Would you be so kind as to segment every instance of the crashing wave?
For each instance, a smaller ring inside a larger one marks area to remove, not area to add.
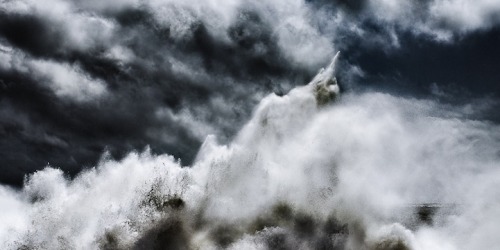
[[[488,240],[491,234],[488,225],[498,220],[488,208],[500,205],[493,191],[499,182],[497,149],[500,144],[500,133],[491,133],[491,127],[482,123],[460,119],[454,114],[443,114],[432,101],[408,100],[376,93],[338,97],[339,89],[334,76],[338,53],[326,69],[322,69],[308,85],[296,88],[282,98],[272,94],[263,99],[248,122],[230,145],[219,145],[215,137],[209,136],[203,144],[192,167],[184,167],[169,155],[152,155],[148,149],[141,153],[133,152],[120,161],[111,160],[105,155],[97,167],[81,173],[71,181],[59,169],[47,168],[28,177],[21,192],[0,186],[0,203],[3,209],[0,219],[0,249],[318,249],[471,249],[480,245],[485,249],[499,240]],[[475,203],[454,213],[440,213],[439,208],[417,206],[412,209],[408,204],[450,204],[454,202],[469,204]],[[462,236],[472,228],[483,234],[464,242]],[[479,185],[463,189],[464,183],[475,183]],[[338,100],[335,105],[325,105],[333,99]],[[474,200],[479,192],[484,199]]]

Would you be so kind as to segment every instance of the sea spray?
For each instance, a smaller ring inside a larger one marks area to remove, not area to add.
[[[172,156],[152,154],[147,148],[144,152],[132,152],[122,160],[117,161],[104,157],[96,167],[83,172],[70,181],[61,170],[49,167],[28,176],[21,192],[0,186],[3,212],[0,216],[0,240],[2,249],[214,249],[222,248],[235,249],[492,249],[500,243],[494,234],[500,223],[496,208],[500,206],[496,187],[500,184],[499,163],[500,134],[498,126],[485,122],[469,120],[457,110],[446,110],[433,101],[401,98],[379,93],[349,94],[339,97],[333,76],[334,62],[309,84],[295,89],[281,97],[272,94],[264,98],[256,108],[252,117],[229,145],[220,145],[214,135],[207,138],[192,166],[182,166]],[[432,219],[420,221],[417,208],[422,204],[451,204],[460,208],[450,212],[432,213]],[[325,102],[325,96],[336,100],[330,105]]]

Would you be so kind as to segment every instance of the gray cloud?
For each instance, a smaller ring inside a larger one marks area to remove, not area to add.
[[[70,173],[75,173],[83,166],[92,166],[104,150],[109,150],[113,156],[118,157],[133,149],[140,149],[149,144],[154,152],[169,152],[189,164],[204,137],[210,133],[216,134],[222,142],[228,140],[249,116],[254,106],[262,96],[271,91],[283,94],[293,86],[306,81],[320,65],[333,54],[333,46],[310,25],[303,3],[284,1],[266,4],[250,4],[239,2],[217,4],[205,3],[200,6],[194,3],[121,1],[98,4],[55,0],[44,4],[34,1],[10,1],[0,9],[1,58],[0,75],[2,82],[2,111],[6,114],[20,114],[30,122],[2,119],[2,131],[6,134],[0,142],[3,160],[2,169],[19,169],[10,174],[3,175],[2,182],[19,184],[24,174],[43,167],[48,163],[61,168]],[[35,141],[47,143],[43,151]]]
[[[455,37],[466,36],[480,30],[494,29],[496,23],[494,2],[482,1],[462,5],[471,8],[467,16],[454,17],[450,14],[461,5],[460,1],[425,1],[419,4],[408,1],[275,1],[263,3],[252,3],[240,0],[208,2],[186,1],[77,1],[55,0],[47,1],[15,0],[3,2],[0,8],[0,84],[1,112],[20,119],[1,119],[0,128],[4,136],[0,140],[0,158],[5,159],[0,166],[4,171],[16,173],[3,175],[1,182],[21,184],[23,174],[43,167],[49,163],[73,174],[83,166],[93,166],[104,150],[109,150],[113,156],[120,157],[129,151],[150,145],[154,152],[172,154],[189,164],[205,136],[213,133],[223,142],[229,141],[249,117],[257,102],[270,91],[282,95],[298,84],[304,83],[339,50],[344,51],[339,80],[342,88],[349,90],[377,86],[392,88],[399,86],[430,90],[432,82],[441,89],[451,83],[433,76],[440,74],[430,70],[430,79],[423,82],[400,68],[392,70],[390,62],[407,68],[416,65],[403,63],[390,55],[401,55],[414,49],[407,41],[413,39],[431,47],[444,41],[453,44]],[[398,72],[404,72],[408,79],[396,78]],[[393,80],[410,84],[384,84]],[[497,78],[487,77],[487,86]],[[44,148],[32,141],[48,143]]]

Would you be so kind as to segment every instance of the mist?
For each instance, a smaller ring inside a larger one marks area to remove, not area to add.
[[[21,192],[2,187],[2,207],[7,208],[2,215],[1,241],[4,249],[25,248],[125,249],[138,248],[216,249],[220,247],[233,249],[412,249],[492,249],[499,244],[496,236],[499,201],[495,187],[500,184],[499,165],[500,131],[495,124],[468,119],[460,109],[451,109],[433,101],[403,98],[381,93],[347,94],[339,96],[335,82],[331,85],[332,103],[320,105],[316,86],[331,82],[328,69],[323,71],[308,85],[294,89],[282,97],[272,94],[265,97],[255,109],[251,118],[230,144],[219,144],[215,136],[207,137],[191,166],[182,166],[173,156],[152,154],[150,150],[129,153],[122,161],[111,160],[105,154],[96,167],[81,173],[71,180],[59,169],[47,168],[28,176]],[[435,206],[428,218],[423,220],[417,211],[420,206]]]
[[[495,1],[412,1],[368,0],[364,1],[280,0],[255,3],[242,0],[222,1],[135,1],[8,0],[0,3],[0,249],[345,249],[349,250],[496,249],[500,244],[500,140],[498,75],[500,7]]]

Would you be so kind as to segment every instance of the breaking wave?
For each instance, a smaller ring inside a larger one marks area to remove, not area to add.
[[[348,93],[340,97],[333,73],[334,61],[309,84],[295,89],[281,97],[272,94],[264,98],[255,110],[252,118],[229,145],[220,145],[214,136],[208,136],[191,167],[185,167],[170,155],[154,155],[147,149],[142,152],[132,152],[121,161],[115,161],[105,154],[99,164],[71,180],[59,169],[48,167],[27,177],[22,190],[13,190],[5,186],[0,187],[0,249],[321,249],[494,249],[500,245],[497,235],[500,229],[500,164],[500,128],[488,122],[468,119],[459,108],[446,106],[429,100],[410,99],[379,93]]]

